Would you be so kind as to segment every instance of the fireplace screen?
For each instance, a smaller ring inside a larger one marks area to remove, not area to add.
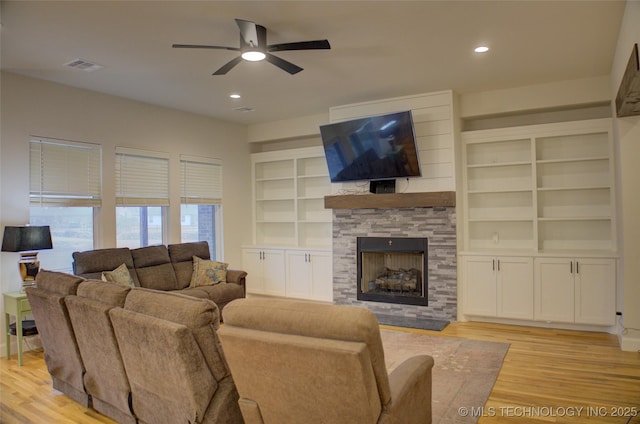
[[[357,296],[359,300],[418,305],[427,305],[427,238],[394,238],[360,237],[357,239],[358,253],[357,265],[358,269],[358,285]]]

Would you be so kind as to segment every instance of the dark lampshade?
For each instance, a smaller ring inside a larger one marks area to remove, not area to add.
[[[39,271],[40,267],[40,263],[37,258],[38,250],[49,249],[53,249],[50,230],[50,226],[6,226],[4,232],[1,250],[7,252],[20,252],[19,269],[23,282],[23,291],[26,287],[35,285],[35,278]]]
[[[50,226],[6,226],[4,232],[1,251],[12,252],[19,252],[40,250],[53,248],[50,230]]]

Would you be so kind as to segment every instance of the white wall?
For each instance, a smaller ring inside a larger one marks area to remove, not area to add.
[[[463,119],[472,117],[511,114],[515,112],[524,111],[546,110],[597,104],[604,102],[608,103],[610,99],[609,84],[609,75],[600,77],[563,81],[506,89],[464,94],[461,98],[461,115]]]
[[[618,153],[618,178],[620,225],[619,238],[622,248],[621,274],[623,303],[622,320],[623,328],[620,339],[622,350],[640,351],[640,269],[640,219],[640,197],[638,193],[638,184],[640,180],[640,168],[637,163],[640,156],[640,115],[614,119],[614,136]],[[640,1],[627,1],[612,67],[610,89],[611,97],[615,98],[634,43],[640,44]]]
[[[0,178],[2,226],[24,224],[29,222],[29,139],[31,135],[101,144],[103,148],[103,204],[101,220],[102,227],[98,233],[99,244],[95,248],[115,246],[115,203],[114,154],[116,145],[170,153],[171,179],[170,222],[180,222],[179,154],[222,159],[223,165],[224,258],[232,268],[241,264],[241,245],[251,242],[250,158],[246,126],[218,121],[208,117],[155,106],[112,96],[3,72],[1,78],[1,161]],[[21,286],[17,268],[17,255],[5,252],[1,255],[2,269],[0,288],[2,292],[18,290]],[[180,242],[180,225],[173,225],[167,243]]]

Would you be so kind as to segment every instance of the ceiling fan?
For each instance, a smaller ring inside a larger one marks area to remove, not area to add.
[[[232,47],[209,45],[173,44],[172,48],[219,49],[237,51],[241,52],[241,55],[233,59],[214,72],[213,75],[224,75],[244,59],[250,61],[259,61],[263,59],[285,71],[293,75],[304,69],[292,63],[271,54],[271,52],[298,50],[331,49],[328,40],[318,40],[276,44],[268,45],[266,28],[253,22],[239,19],[235,19],[240,31],[240,47]]]

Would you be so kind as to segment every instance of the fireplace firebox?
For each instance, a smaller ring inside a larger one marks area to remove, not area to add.
[[[404,237],[400,238],[388,237],[357,237],[357,300],[414,305],[428,305],[427,289],[428,275],[428,239]]]

